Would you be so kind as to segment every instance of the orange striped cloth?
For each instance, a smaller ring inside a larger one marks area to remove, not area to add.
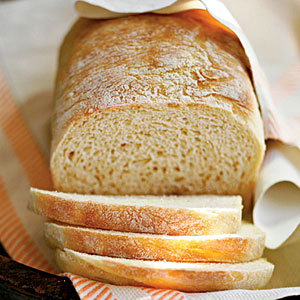
[[[44,45],[35,52],[32,48],[23,49],[29,43],[25,40],[16,48],[12,47],[7,53],[5,64],[0,60],[5,77],[0,72],[0,240],[11,257],[19,262],[47,272],[58,272],[53,261],[52,251],[47,248],[42,237],[42,219],[27,210],[30,186],[46,189],[51,189],[52,185],[47,162],[47,156],[43,151],[43,142],[39,139],[34,126],[37,117],[49,119],[49,115],[44,113],[45,109],[37,111],[35,105],[29,108],[31,117],[24,117],[26,113],[23,104],[31,105],[29,101],[20,100],[20,94],[25,94],[28,89],[26,79],[30,77],[32,84],[32,88],[36,88],[36,83],[42,75],[33,72],[27,76],[28,69],[21,70],[25,60],[30,58],[34,64],[30,66],[36,70],[47,69],[43,64],[39,69],[39,64],[46,59],[38,59],[39,51],[47,48],[51,35],[53,24],[65,24],[64,19],[70,19],[66,9],[71,10],[71,0],[65,1],[56,0],[46,1],[29,0],[0,4],[0,27],[5,28],[9,22],[16,22],[16,30],[11,33],[16,34],[18,40],[23,38],[30,39],[30,45]],[[119,287],[94,281],[69,273],[62,274],[70,278],[81,299],[89,300],[96,299],[109,299],[113,300],[126,299],[158,299],[162,300],[205,299],[273,299],[300,294],[300,287],[294,287],[299,285],[300,280],[299,267],[299,242],[275,251],[267,250],[265,254],[276,266],[275,273],[268,290],[256,291],[246,291],[238,290],[213,293],[195,294],[183,293],[178,291],[135,287]],[[275,117],[270,113],[270,135],[292,141],[300,137],[300,108],[297,112],[300,94],[300,64],[297,60],[280,71],[272,87],[272,93],[276,106]],[[46,37],[35,32],[38,37],[37,44],[34,44],[35,38],[33,32],[45,25],[44,34],[50,32]],[[5,40],[5,47],[9,47],[10,42],[9,35],[3,36],[0,31],[0,42]],[[25,37],[20,34],[19,26],[30,26]],[[58,37],[64,34],[57,34],[52,39],[58,41],[52,51],[56,53],[59,42]],[[12,75],[14,69],[23,74],[22,78]],[[28,22],[28,17],[21,19],[25,10],[33,22]],[[1,23],[1,19],[6,21],[4,13],[9,16],[6,22]],[[0,54],[5,53],[0,43]],[[39,101],[47,101],[43,95]],[[49,85],[44,78],[45,87]],[[13,55],[13,59],[9,60],[9,55]],[[14,61],[14,68],[10,66]],[[46,19],[49,13],[51,18]]]
[[[22,119],[15,103],[5,82],[2,74],[0,74],[0,123],[2,138],[5,138],[10,149],[14,154],[14,158],[21,167],[28,181],[28,185],[39,186],[50,190],[52,185],[49,172],[47,165],[26,125]],[[14,206],[12,199],[13,195],[9,195],[2,177],[9,175],[0,173],[0,238],[2,243],[9,254],[16,260],[26,265],[35,267],[42,270],[52,272],[53,270],[48,261],[36,247],[34,242],[27,233]],[[6,178],[12,181],[13,178]],[[1,160],[3,154],[1,152]]]

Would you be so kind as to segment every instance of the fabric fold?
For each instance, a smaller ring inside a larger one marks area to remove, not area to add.
[[[300,222],[300,150],[292,146],[273,141],[268,143],[268,149],[258,182],[255,195],[255,206],[253,212],[253,217],[254,223],[266,233],[266,245],[268,248],[275,249],[285,242],[288,238],[296,229]]]

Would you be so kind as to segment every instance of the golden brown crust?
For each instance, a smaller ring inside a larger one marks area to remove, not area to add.
[[[129,234],[118,232],[88,229],[79,227],[73,227],[61,224],[45,223],[44,230],[45,237],[51,247],[63,249],[66,248],[80,252],[112,257],[116,257],[133,259],[156,260],[162,260],[178,262],[229,262],[234,263],[250,261],[261,257],[264,249],[264,234],[257,229],[252,225],[248,224],[243,225],[241,232],[233,235],[224,235],[196,237],[187,238],[186,236],[175,237],[171,237],[160,235],[138,234]]]
[[[93,279],[120,285],[124,285],[147,286],[156,288],[173,289],[188,292],[194,292],[211,291],[233,289],[253,289],[262,288],[269,280],[272,274],[274,266],[262,259],[246,263],[236,264],[222,264],[198,263],[190,264],[184,263],[152,262],[112,258],[93,255],[89,255],[66,249],[64,251],[60,250],[56,250],[56,261],[59,268],[63,271],[71,272]]]
[[[61,50],[59,68],[56,84],[55,99],[55,113],[53,123],[53,150],[67,127],[73,120],[92,113],[96,110],[102,110],[106,108],[134,104],[133,105],[159,102],[184,103],[204,103],[209,105],[213,98],[225,102],[231,103],[233,112],[242,116],[246,119],[250,119],[257,108],[256,100],[246,66],[247,60],[237,37],[216,21],[205,11],[191,11],[171,15],[165,15],[145,14],[110,20],[92,20],[80,19],[74,26],[66,38]]]
[[[149,205],[141,206],[119,205],[90,201],[87,194],[85,201],[78,201],[64,198],[35,190],[31,190],[32,197],[29,208],[36,213],[57,221],[64,223],[92,228],[130,232],[136,232],[160,234],[175,235],[203,235],[229,233],[234,233],[239,229],[240,225],[241,216],[240,212],[241,208],[230,210],[220,210],[208,209],[205,211],[197,209],[157,207]]]

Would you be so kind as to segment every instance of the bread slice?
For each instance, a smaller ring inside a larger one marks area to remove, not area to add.
[[[235,289],[255,289],[263,287],[269,280],[272,274],[274,266],[262,258],[251,262],[234,264],[224,263],[185,263],[158,261],[145,261],[120,258],[115,258],[86,254],[67,249],[63,250],[56,250],[56,261],[58,266],[62,271],[74,273],[85,277],[118,285],[130,285],[179,290],[189,292],[196,292]]]
[[[81,227],[75,227],[59,224],[49,223],[45,223],[44,228],[44,233],[46,240],[51,247],[63,249],[66,248],[81,252],[106,256],[134,259],[155,260],[162,260],[178,262],[244,262],[256,259],[261,257],[264,249],[265,235],[258,228],[251,224],[243,224],[240,231],[236,234],[229,234],[206,236],[174,236],[158,235],[135,233],[127,233],[112,231],[95,230]]]
[[[52,128],[53,136],[50,167],[55,188],[59,191],[85,194],[130,195],[150,194],[154,195],[185,194],[195,194],[242,195],[248,208],[265,150],[262,121],[249,73],[246,56],[240,43],[235,35],[215,20],[206,11],[190,11],[171,15],[142,14],[110,20],[91,20],[81,19],[75,24],[62,45],[55,92],[55,107]]]
[[[31,199],[29,203],[29,208],[36,213],[42,215],[59,222],[93,228],[131,232],[136,232],[175,235],[204,235],[230,233],[234,233],[240,228],[241,220],[241,196],[167,196],[163,197],[159,196],[108,196],[82,195],[65,193],[53,192],[31,188]]]

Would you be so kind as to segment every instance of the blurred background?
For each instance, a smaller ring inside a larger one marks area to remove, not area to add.
[[[283,68],[287,68],[299,60],[300,42],[300,0],[253,0],[249,1],[227,0],[222,1],[227,6],[242,28],[251,42],[266,73],[271,84],[275,83],[279,76]]]

